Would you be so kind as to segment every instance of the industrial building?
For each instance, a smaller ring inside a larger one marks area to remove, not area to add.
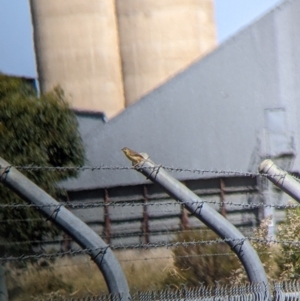
[[[222,193],[230,193],[235,189],[239,192],[230,200],[242,204],[248,204],[260,202],[267,204],[280,204],[288,199],[260,181],[249,183],[247,177],[241,177],[232,182],[228,179],[221,185],[223,178],[230,178],[230,171],[257,173],[259,163],[265,158],[271,158],[284,168],[296,174],[300,173],[300,160],[298,154],[300,148],[299,115],[300,106],[299,95],[300,66],[299,62],[300,46],[295,37],[299,36],[300,30],[299,22],[300,0],[285,1],[251,25],[244,29],[203,59],[196,62],[147,95],[113,119],[92,128],[88,119],[79,119],[80,131],[90,134],[83,137],[87,152],[87,165],[113,167],[109,169],[89,170],[82,171],[78,179],[70,180],[62,185],[68,190],[71,201],[117,199],[116,191],[123,191],[121,199],[142,201],[143,197],[143,185],[146,186],[148,199],[157,198],[152,187],[145,177],[133,170],[123,170],[119,167],[131,165],[121,151],[125,145],[139,152],[146,152],[154,162],[174,169],[173,176],[190,186],[201,196],[201,188],[211,188],[214,192],[214,200],[222,201]],[[234,212],[233,208],[228,208],[235,216],[230,220],[235,224],[256,224],[261,217],[272,214],[277,222],[283,219],[283,212],[262,208],[262,212]],[[116,213],[128,218],[128,212],[120,211]],[[138,220],[144,220],[142,210]],[[212,172],[192,172],[195,170],[212,171]],[[161,195],[160,202],[166,197]],[[177,224],[181,223],[177,215]],[[210,178],[212,183],[206,182]]]
[[[64,89],[73,108],[78,110],[99,111],[104,112],[108,118],[115,116],[125,108],[132,104],[207,53],[216,47],[216,31],[214,19],[214,5],[213,0],[148,0],[144,1],[136,0],[91,0],[87,1],[73,0],[60,1],[56,0],[30,0],[37,63],[38,77],[42,93],[59,84]]]

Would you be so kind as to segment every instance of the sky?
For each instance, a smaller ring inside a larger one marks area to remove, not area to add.
[[[34,51],[32,26],[30,17],[29,0],[0,0],[0,72],[12,75],[31,77],[37,77]],[[218,35],[218,42],[221,43],[258,18],[263,15],[275,6],[282,1],[276,0],[215,0],[215,17]]]

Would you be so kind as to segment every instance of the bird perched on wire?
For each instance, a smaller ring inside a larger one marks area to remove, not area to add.
[[[125,146],[122,150],[127,158],[132,162],[132,164],[134,167],[143,161],[147,160],[146,153],[145,155],[141,154],[138,153],[126,147]]]

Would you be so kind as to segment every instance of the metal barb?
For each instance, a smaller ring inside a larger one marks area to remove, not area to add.
[[[7,176],[11,168],[11,166],[6,166],[8,167],[5,167],[3,172],[1,173],[0,178],[0,182],[5,182]],[[1,170],[1,165],[0,168]]]
[[[152,201],[150,198],[148,203],[137,202],[131,201],[113,201],[106,203],[102,201],[90,202],[77,202],[73,204],[68,202],[68,203],[61,202],[60,205],[71,209],[79,209],[105,207],[140,207],[146,206],[150,207],[161,206],[183,206],[184,204],[172,201],[166,202]],[[262,208],[266,208],[289,209],[293,209],[300,208],[300,204],[285,204],[287,205],[279,204],[271,204],[257,203],[253,204],[241,203],[235,203],[230,201],[228,202],[223,202],[224,205],[251,209]],[[27,204],[11,203],[13,204],[0,204],[0,208],[14,208],[18,209],[25,208],[46,208],[57,207],[56,204],[43,205]],[[220,200],[202,200],[201,201],[203,204],[220,205]],[[185,206],[186,205],[196,205],[200,203],[197,201],[193,201],[191,202],[185,202]]]
[[[36,254],[22,255],[16,257],[12,256],[8,256],[0,257],[0,261],[22,261],[31,259],[46,258],[50,258],[61,257],[67,255],[91,254],[91,252],[97,252],[99,253],[93,257],[95,258],[102,253],[104,254],[109,248],[113,250],[140,249],[145,249],[158,248],[162,247],[169,248],[186,247],[200,245],[208,245],[231,242],[237,245],[242,245],[247,240],[252,241],[274,243],[299,246],[300,242],[291,241],[262,239],[258,239],[251,237],[246,237],[242,238],[236,239],[231,238],[221,239],[205,240],[182,242],[169,242],[147,243],[134,244],[126,245],[122,244],[100,248],[91,249],[87,248],[83,249],[70,250],[65,252],[41,253]],[[217,253],[215,254],[198,254],[194,256],[226,256],[235,255],[232,253]],[[144,260],[155,259],[156,258],[148,258]],[[178,256],[181,257],[191,257],[190,255],[188,256]],[[123,260],[126,261],[132,261],[130,260]],[[164,258],[169,258],[167,257],[161,257]]]
[[[63,205],[58,205],[54,210],[49,217],[46,218],[46,221],[48,221],[52,219],[56,220],[54,219],[56,219],[59,212],[62,206]]]
[[[23,170],[28,171],[38,171],[42,170],[49,171],[68,171],[72,170],[81,171],[85,171],[89,170],[91,171],[108,170],[112,171],[116,170],[131,170],[136,168],[132,166],[107,166],[103,165],[97,166],[45,166],[17,165],[12,165],[7,167],[9,168],[13,167],[21,171]],[[195,173],[204,175],[205,174],[213,174],[237,176],[254,177],[265,177],[270,176],[266,173],[258,173],[245,171],[231,170],[206,169],[197,169],[181,167],[176,167],[160,165],[153,167],[142,167],[151,170],[156,170],[157,167],[162,168],[166,170],[171,172],[182,173]],[[282,177],[282,174],[275,174],[271,177]]]

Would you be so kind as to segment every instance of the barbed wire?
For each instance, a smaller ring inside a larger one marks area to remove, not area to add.
[[[201,228],[185,229],[178,229],[174,230],[166,228],[165,230],[153,231],[148,232],[138,231],[122,233],[120,230],[116,233],[111,233],[110,235],[100,234],[98,233],[101,238],[104,239],[108,238],[113,239],[119,239],[131,237],[135,237],[137,236],[141,238],[147,235],[155,236],[164,235],[171,235],[180,234],[193,233],[194,232],[198,234],[205,233],[215,233],[210,229]],[[36,245],[41,244],[56,244],[68,242],[73,243],[71,242],[77,243],[71,238],[57,239],[52,239],[37,240],[17,241],[9,242],[1,241],[0,246],[4,246],[23,245],[32,244]],[[253,227],[238,227],[238,230],[248,232],[252,232],[259,227]]]
[[[126,211],[126,214],[119,213],[119,214],[109,212],[109,213],[104,212],[102,213],[102,217],[110,216],[111,218],[112,216],[116,223],[119,219],[123,220],[125,215],[129,223],[132,220],[139,219],[143,218],[143,212],[131,211]],[[152,216],[150,217],[156,218],[152,215],[159,214],[159,218],[163,214],[168,214],[171,216],[176,215],[180,216],[180,208],[176,209],[162,210],[150,210],[152,211],[147,214]],[[39,221],[43,221],[46,219],[40,218],[27,218],[21,219],[23,218],[18,218],[14,219],[0,219],[0,223],[17,222],[26,222]],[[104,221],[98,218],[98,219],[93,222],[99,223],[103,223]],[[177,204],[178,207],[181,204]],[[130,217],[131,214],[134,217]]]
[[[150,257],[136,258],[118,259],[119,262],[128,263],[139,261],[166,260],[174,259],[179,258],[190,258],[213,257],[228,257],[226,256],[234,257],[237,255],[236,254],[232,252],[228,253],[207,253],[195,254],[179,255],[175,255],[174,253],[170,256],[156,256]],[[38,268],[48,269],[59,268],[64,268],[74,266],[88,265],[89,266],[91,265],[92,261],[88,258],[85,262],[73,262],[69,264],[60,264],[62,263],[56,264],[51,264],[43,266],[38,265]],[[267,251],[258,251],[257,254],[260,255],[271,255],[275,253],[268,251]],[[31,269],[37,269],[37,267],[33,266],[28,266],[24,267],[18,267],[18,269],[30,270]],[[286,253],[295,254],[300,254],[300,249],[299,251],[295,250]],[[81,255],[83,254],[78,254]]]
[[[130,263],[130,262],[143,261],[162,260],[166,260],[178,258],[189,258],[206,257],[231,256],[237,256],[232,252],[230,253],[205,253],[201,254],[181,255],[177,255],[173,254],[170,256],[160,256],[148,257],[138,258],[122,259],[118,259],[119,262]],[[42,266],[38,265],[36,268],[36,266],[32,266],[18,267],[18,269],[25,270],[35,269],[40,268],[47,269],[60,268],[64,268],[73,266],[77,266],[86,265],[90,266],[92,262],[89,257],[85,262],[74,262],[67,264],[60,264],[62,263],[56,264],[51,264]],[[272,252],[258,252],[258,254],[272,254]]]
[[[50,208],[59,206],[63,206],[69,209],[84,209],[102,207],[144,207],[167,206],[174,206],[195,205],[199,205],[199,203],[204,203],[218,206],[223,205],[231,207],[239,207],[251,209],[264,208],[291,209],[300,208],[300,204],[266,204],[262,202],[254,203],[242,203],[230,201],[212,200],[206,200],[202,198],[200,201],[184,202],[174,200],[172,201],[160,201],[151,202],[151,198],[148,202],[124,201],[118,201],[106,202],[102,201],[98,202],[77,202],[72,204],[71,202],[57,202],[57,204],[38,205],[36,204],[13,203],[9,204],[0,204],[0,209],[9,208],[21,209],[24,208]],[[107,215],[104,212],[103,215]]]
[[[141,212],[137,212],[129,211],[131,212],[126,212],[126,214],[121,214],[103,213],[103,217],[110,217],[110,223],[118,224],[124,222],[126,216],[126,222],[131,223],[129,222],[133,222],[144,219],[143,214],[145,213]],[[151,214],[148,214],[148,218],[152,220],[165,219],[180,218],[182,217],[182,213],[178,210],[161,210],[159,211],[151,211]],[[43,218],[26,218],[22,219],[6,219],[0,220],[0,224],[11,223],[24,223],[39,222],[43,222],[47,219]],[[97,220],[89,221],[84,223],[91,224],[96,224],[101,225],[105,223],[104,219],[98,218]],[[155,214],[159,214],[156,217]]]
[[[62,252],[44,253],[33,254],[16,256],[6,256],[0,257],[0,261],[8,262],[9,261],[21,261],[25,260],[45,258],[49,259],[57,257],[62,257],[66,255],[75,256],[73,255],[86,254],[91,255],[93,251],[97,252],[98,256],[105,253],[108,247],[114,250],[144,249],[146,250],[161,248],[166,248],[187,247],[201,245],[210,245],[224,243],[235,243],[241,245],[246,241],[250,241],[260,243],[269,244],[281,244],[285,246],[293,246],[300,247],[300,241],[288,240],[265,239],[253,237],[244,237],[242,238],[227,238],[223,239],[203,240],[195,241],[173,242],[144,243],[127,245],[120,244],[120,245],[111,246],[95,248],[93,249],[89,248],[70,250]]]
[[[192,258],[203,257],[207,257],[214,256],[212,257],[223,256],[237,256],[233,253],[205,253],[203,254],[182,255],[180,255],[164,256],[146,257],[140,258],[122,259],[118,259],[119,262],[129,263],[132,262],[141,261],[162,260],[167,260],[177,258],[187,258],[191,257]],[[89,258],[86,262],[76,262],[68,264],[60,264],[58,265],[52,264],[48,266],[42,266],[43,270],[45,268],[51,269],[56,268],[62,268],[81,265],[89,265],[90,267],[91,262]],[[27,267],[22,267],[18,269],[24,269],[26,270],[31,269],[35,269],[37,268],[33,266],[31,267],[25,266]],[[271,252],[260,252],[257,254],[271,254]]]
[[[130,262],[141,261],[162,260],[178,258],[187,258],[192,257],[190,258],[199,257],[208,257],[213,256],[211,257],[224,256],[237,256],[232,252],[228,253],[205,253],[199,254],[181,255],[177,255],[173,254],[170,256],[156,256],[150,257],[123,259],[118,259],[119,262],[123,262],[125,263]],[[56,265],[52,263],[51,265],[42,266],[43,270],[45,268],[53,269],[51,268],[61,268],[80,265],[91,265],[91,261],[89,257],[86,262],[73,262],[69,264],[62,264]],[[29,266],[25,266],[27,267],[20,267],[17,269],[36,269],[35,265],[31,267]],[[258,252],[258,254],[270,254],[273,252]],[[82,254],[73,254],[73,256],[78,255],[84,255]],[[41,268],[40,264],[38,267]]]
[[[1,168],[5,169],[5,172],[9,171],[10,168],[14,168],[20,171],[42,171],[40,170],[49,171],[110,171],[121,171],[134,170],[137,168],[133,166],[107,166],[103,165],[95,166],[47,166],[23,165],[25,166],[17,165],[9,165],[11,166],[0,167]],[[174,167],[162,165],[158,166],[170,172],[182,173],[207,174],[213,174],[234,176],[255,177],[279,177],[281,178],[285,176],[281,174],[270,175],[264,173],[234,170],[229,170],[207,169],[188,168],[182,167]],[[143,169],[157,170],[157,166],[152,167],[150,166],[143,166]],[[290,175],[299,180],[298,178],[291,174]],[[289,174],[288,172],[284,171],[285,173]]]
[[[158,260],[172,259],[179,258],[190,258],[205,257],[232,256],[236,256],[236,254],[232,252],[230,253],[204,253],[200,254],[182,255],[178,255],[166,256],[150,257],[131,259],[121,259],[118,261],[123,262],[130,262],[139,261]],[[258,252],[258,254],[272,254],[272,252]]]

